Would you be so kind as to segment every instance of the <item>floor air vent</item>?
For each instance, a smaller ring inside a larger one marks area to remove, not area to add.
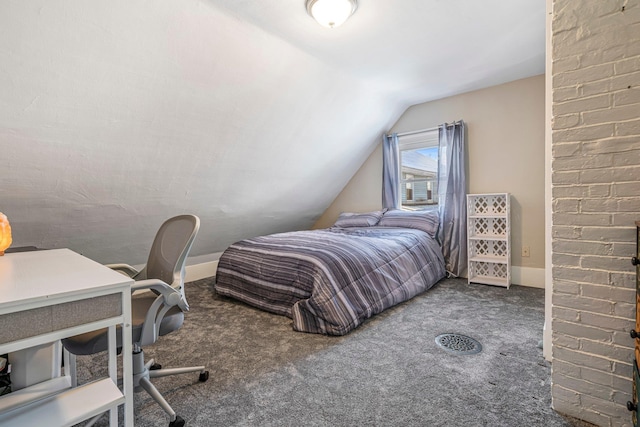
[[[482,351],[482,345],[476,340],[467,336],[453,333],[447,333],[436,336],[435,340],[436,344],[441,348],[450,353],[461,355],[476,354]]]

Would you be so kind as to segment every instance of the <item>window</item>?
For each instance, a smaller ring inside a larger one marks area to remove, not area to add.
[[[437,209],[438,203],[437,178],[438,168],[438,130],[406,135],[399,135],[400,167],[400,184],[401,208],[407,210],[428,210]]]

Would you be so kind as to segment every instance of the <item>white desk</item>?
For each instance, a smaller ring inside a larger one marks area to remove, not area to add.
[[[30,425],[69,426],[109,410],[111,426],[117,426],[117,407],[123,403],[125,426],[133,426],[133,414],[131,348],[131,286],[134,280],[67,249],[14,253],[8,253],[0,257],[0,355],[57,341],[65,337],[107,327],[109,331],[109,376],[72,389],[69,375],[51,379],[0,397],[0,425]],[[122,392],[117,385],[116,325],[122,326],[123,386]]]

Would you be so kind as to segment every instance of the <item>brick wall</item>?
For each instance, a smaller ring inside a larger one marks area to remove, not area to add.
[[[557,411],[580,418],[600,426],[631,426],[631,416],[624,404],[631,398],[633,351],[629,330],[635,326],[635,271],[630,262],[635,248],[634,222],[640,219],[640,0],[554,0],[552,22],[552,178],[553,216],[552,235],[553,315],[552,384],[553,406]]]

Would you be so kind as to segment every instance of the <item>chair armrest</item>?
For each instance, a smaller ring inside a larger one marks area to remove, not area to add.
[[[189,307],[181,293],[166,283],[158,279],[146,279],[137,281],[131,286],[132,292],[143,290],[150,290],[155,291],[158,295],[163,297],[165,305],[170,306],[178,305],[182,311],[188,311]]]
[[[107,264],[106,267],[119,272],[126,275],[131,278],[133,278],[140,273],[138,270],[131,266],[127,264],[124,264],[121,263],[117,264]]]
[[[150,290],[158,295],[149,309],[146,314],[140,337],[139,345],[143,346],[155,343],[158,337],[161,322],[165,315],[172,307],[177,305],[184,312],[189,310],[188,305],[180,292],[164,282],[158,279],[146,279],[144,280],[136,281],[131,287],[132,292]]]

